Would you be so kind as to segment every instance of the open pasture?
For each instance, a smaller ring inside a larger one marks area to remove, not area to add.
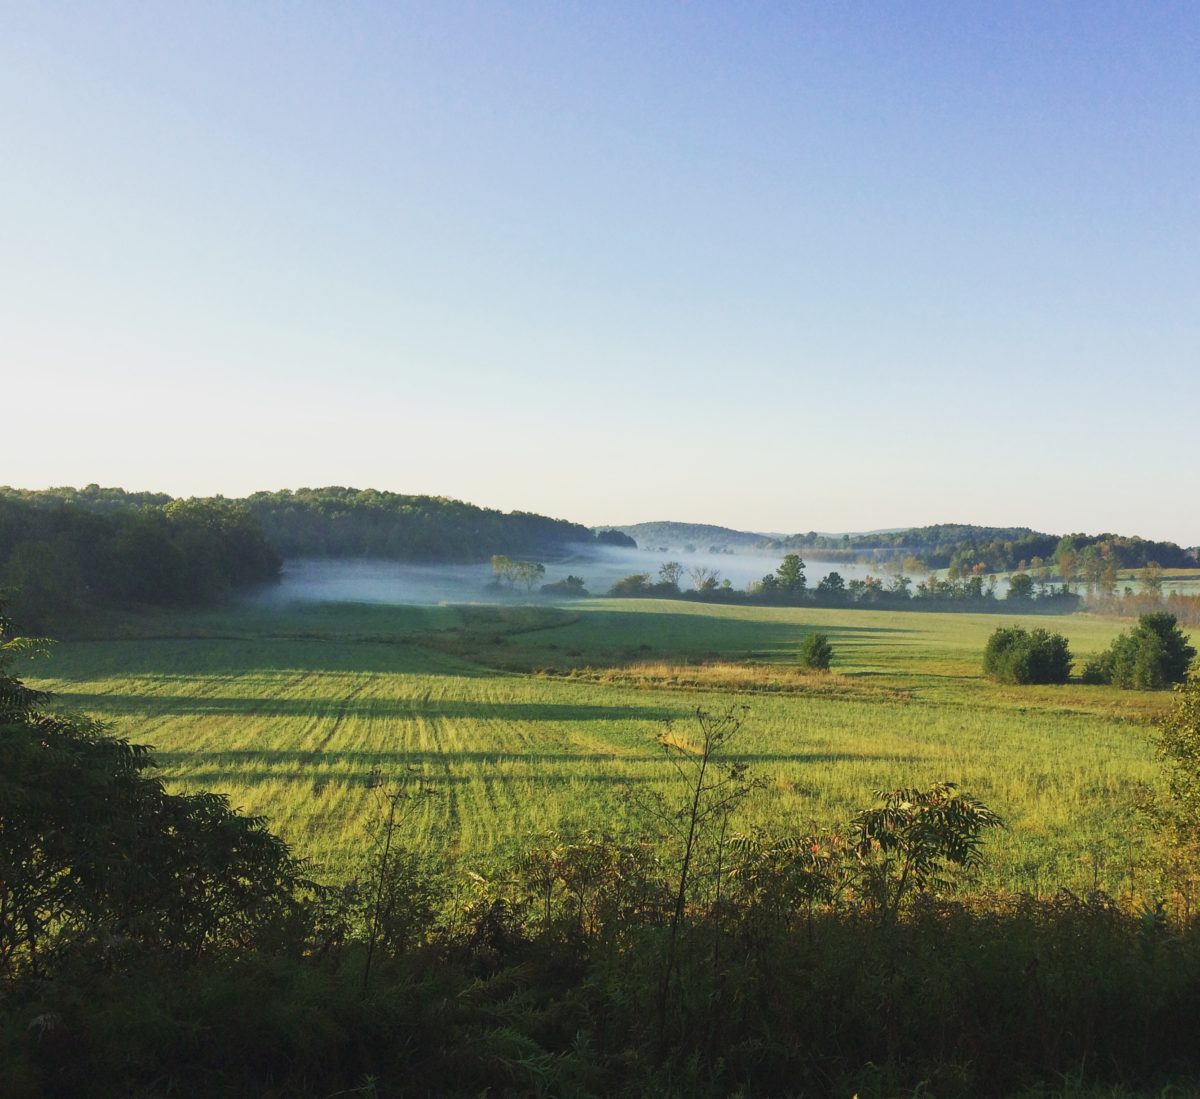
[[[337,877],[365,851],[368,823],[380,812],[380,783],[425,790],[407,823],[410,843],[484,871],[511,843],[555,827],[636,828],[637,810],[627,792],[670,784],[654,735],[669,721],[685,724],[696,707],[749,706],[737,751],[769,784],[744,810],[741,825],[782,829],[843,820],[880,788],[954,780],[1002,813],[1011,827],[992,842],[983,883],[1015,889],[1127,888],[1136,845],[1128,808],[1138,783],[1157,780],[1145,724],[1168,705],[1168,695],[1089,687],[1001,687],[982,679],[979,668],[984,641],[996,625],[1018,621],[1066,633],[1079,665],[1129,623],[1080,615],[1062,618],[710,606],[685,602],[601,600],[558,607],[304,605],[125,620],[103,636],[59,644],[50,660],[28,667],[30,683],[56,693],[62,706],[104,719],[132,740],[153,745],[173,788],[221,790],[249,812],[265,814],[284,836]],[[804,633],[826,631],[835,647],[834,670],[827,675],[797,670],[793,654]]]

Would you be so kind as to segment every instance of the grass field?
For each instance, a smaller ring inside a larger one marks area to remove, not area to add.
[[[980,657],[987,635],[1009,617],[846,610],[716,607],[682,602],[597,600],[567,607],[430,607],[327,604],[125,620],[95,639],[58,644],[51,659],[28,668],[30,683],[56,693],[62,706],[99,717],[133,740],[154,745],[172,787],[221,790],[248,812],[264,814],[299,850],[323,863],[328,877],[345,873],[364,850],[368,823],[380,810],[379,782],[427,790],[409,821],[411,843],[485,871],[506,846],[559,826],[635,827],[637,817],[627,792],[670,781],[654,738],[666,721],[685,722],[697,706],[749,705],[738,751],[769,784],[744,811],[742,824],[779,828],[842,820],[881,787],[954,780],[1004,814],[1011,827],[992,844],[983,883],[1044,893],[1056,887],[1127,889],[1135,846],[1127,822],[1135,785],[1158,778],[1145,727],[1169,702],[1169,695],[1080,686],[1004,688],[980,678]],[[1129,622],[1077,616],[1032,621],[1067,634],[1078,662],[1100,649]],[[831,635],[835,669],[828,675],[798,671],[793,654],[801,636],[815,627]]]

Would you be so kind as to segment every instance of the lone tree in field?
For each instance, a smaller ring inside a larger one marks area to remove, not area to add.
[[[798,659],[801,666],[809,669],[825,671],[829,669],[833,654],[833,649],[827,635],[817,632],[806,634],[798,648]]]

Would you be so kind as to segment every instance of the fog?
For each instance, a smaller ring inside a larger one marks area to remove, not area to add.
[[[280,583],[257,593],[253,600],[269,605],[303,602],[358,602],[388,604],[489,603],[520,601],[538,593],[536,584],[531,594],[522,587],[495,589],[490,564],[451,565],[419,564],[382,560],[296,559],[285,562]],[[652,581],[665,560],[679,561],[687,569],[712,568],[739,589],[775,570],[783,556],[782,552],[758,553],[662,552],[587,545],[568,557],[545,561],[546,573],[539,583],[551,583],[572,575],[581,577],[591,595],[604,595],[615,581],[634,573],[649,573]],[[842,562],[823,562],[806,558],[806,576],[811,587],[831,571],[837,571],[847,580],[883,574],[880,568]],[[693,585],[686,573],[680,585],[687,589]]]

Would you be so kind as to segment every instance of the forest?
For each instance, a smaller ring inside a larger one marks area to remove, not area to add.
[[[0,586],[10,591],[12,611],[27,628],[39,630],[74,616],[86,605],[195,606],[216,603],[237,591],[273,581],[279,573],[282,558],[267,541],[260,526],[245,507],[226,500],[164,500],[143,496],[131,505],[121,495],[90,498],[83,504],[51,494],[20,494],[0,492]]]
[[[482,562],[497,554],[512,556],[551,556],[564,553],[572,545],[593,543],[596,539],[591,530],[582,525],[521,511],[506,513],[440,497],[402,495],[388,492],[334,487],[251,494],[244,504],[261,525],[267,538],[284,557],[374,557],[413,561],[450,562]]]

